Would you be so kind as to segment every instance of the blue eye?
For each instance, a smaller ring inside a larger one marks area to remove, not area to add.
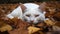
[[[35,15],[35,17],[38,17],[40,15]]]
[[[30,17],[30,15],[25,15],[28,17]]]

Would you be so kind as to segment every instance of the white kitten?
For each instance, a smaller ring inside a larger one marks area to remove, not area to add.
[[[45,12],[38,8],[40,7],[40,6],[36,4],[32,3],[26,3],[18,7],[14,10],[13,9],[12,13],[8,14],[7,17],[11,18],[11,19],[15,17],[19,17],[18,18],[30,23],[34,23],[35,24],[41,21],[44,21],[45,19]],[[24,10],[24,8],[25,8],[25,9]]]

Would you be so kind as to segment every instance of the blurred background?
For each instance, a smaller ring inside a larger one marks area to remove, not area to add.
[[[60,0],[12,0],[14,1],[10,0],[0,0],[0,4],[11,3],[21,3],[19,2],[23,3],[32,2],[43,2],[46,1],[44,2],[53,1],[60,1]]]

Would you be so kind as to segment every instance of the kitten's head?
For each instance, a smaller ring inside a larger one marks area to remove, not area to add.
[[[33,10],[25,10],[27,11],[23,13],[23,19],[28,22],[31,23],[37,23],[44,20],[45,18],[45,14],[41,12],[40,11],[40,10],[35,9]]]
[[[45,19],[45,12],[44,12],[40,9],[38,7],[33,9],[27,9],[25,6],[25,9],[23,13],[23,20],[27,22],[36,24],[37,23],[41,21],[44,21]]]

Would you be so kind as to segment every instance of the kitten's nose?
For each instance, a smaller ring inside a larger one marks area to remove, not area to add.
[[[34,22],[34,20],[30,21],[33,22]]]

